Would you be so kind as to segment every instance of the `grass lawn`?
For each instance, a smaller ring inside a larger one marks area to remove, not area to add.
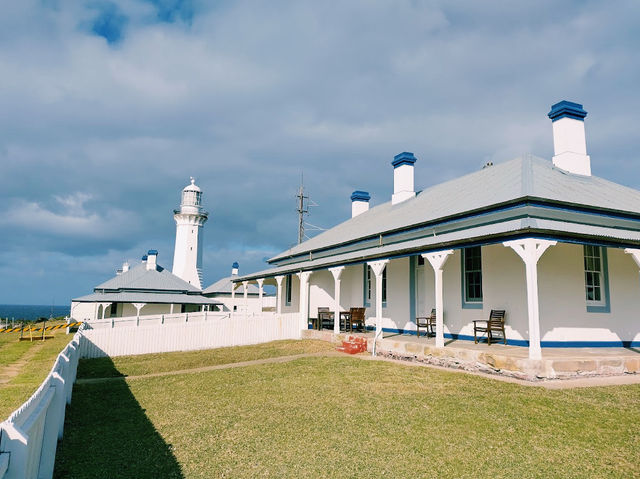
[[[270,358],[273,357],[334,350],[335,346],[327,342],[314,340],[302,341],[285,340],[249,346],[231,347],[196,351],[153,354],[84,360],[79,361],[77,377],[82,378],[114,377],[142,375],[146,374],[197,368],[201,367]]]
[[[140,478],[285,477],[306,478],[333,477],[373,478],[382,477],[418,477],[567,478],[640,477],[640,385],[581,389],[555,390],[523,386],[464,374],[346,357],[307,357],[284,363],[275,363],[181,375],[77,384],[67,415],[64,438],[58,450],[55,477],[90,478],[124,477]],[[213,361],[222,360],[220,354],[246,361],[242,348],[228,348],[228,352],[209,352]],[[145,370],[139,359],[121,358],[116,363],[132,372]],[[290,342],[276,346],[281,354],[296,354],[305,342]],[[105,371],[105,364],[89,361],[82,365],[88,376],[93,364]],[[162,355],[148,360],[167,366]],[[258,354],[254,345],[246,348],[247,354]],[[185,368],[179,360],[176,369]]]
[[[72,335],[65,335],[65,329],[47,333],[54,338],[44,341],[19,341],[19,333],[0,333],[0,372],[6,372],[8,366],[19,364],[17,375],[10,378],[8,383],[0,383],[0,422],[6,419],[10,413],[16,409],[32,395],[49,373],[57,356],[71,339]]]

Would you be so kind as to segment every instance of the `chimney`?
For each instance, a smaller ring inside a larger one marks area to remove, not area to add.
[[[415,196],[414,185],[414,164],[416,161],[414,154],[410,152],[404,152],[395,156],[392,165],[394,168],[394,192],[392,198],[392,204],[394,205],[404,201]]]
[[[552,121],[553,129],[554,153],[553,164],[557,167],[571,173],[587,176],[591,176],[590,158],[586,151],[584,120],[587,114],[582,105],[564,100],[553,105],[548,115]]]
[[[126,261],[125,261],[122,266],[122,273],[125,273],[129,271],[129,267],[130,267],[129,263]]]
[[[239,269],[239,265],[238,262],[234,262],[232,265],[232,269],[231,274],[233,276],[238,276]]]
[[[149,270],[156,270],[157,264],[157,259],[158,251],[156,250],[149,250],[147,254],[146,269]]]
[[[369,203],[370,197],[369,193],[364,191],[357,190],[352,193],[351,197],[352,205],[352,218],[369,210]]]

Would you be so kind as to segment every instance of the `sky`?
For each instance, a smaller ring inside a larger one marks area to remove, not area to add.
[[[159,250],[158,263],[171,270],[175,235],[174,209],[179,206],[181,189],[195,176],[210,218],[204,228],[204,286],[230,274],[232,261],[239,261],[241,274],[266,268],[264,260],[297,243],[296,193],[303,175],[306,190],[315,204],[307,220],[324,229],[350,218],[350,194],[357,189],[371,192],[373,206],[390,200],[393,187],[392,156],[405,150],[416,154],[415,182],[418,190],[479,169],[488,161],[498,163],[529,153],[551,160],[553,153],[551,122],[546,116],[552,104],[564,99],[581,103],[588,112],[585,124],[593,174],[640,190],[640,109],[639,2],[556,1],[318,1],[24,0],[1,4],[0,26],[0,304],[66,304],[111,277],[126,259],[134,265],[149,248]]]

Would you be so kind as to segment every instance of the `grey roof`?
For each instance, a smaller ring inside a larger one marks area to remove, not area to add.
[[[376,258],[386,258],[412,252],[417,249],[426,251],[435,247],[444,246],[471,239],[479,239],[525,231],[537,231],[541,230],[560,231],[578,235],[587,235],[605,240],[612,239],[640,243],[640,231],[627,231],[614,228],[568,223],[562,221],[542,220],[531,218],[522,218],[496,223],[482,225],[466,229],[456,229],[443,234],[425,236],[416,239],[363,249],[312,260],[305,260],[272,268],[243,276],[240,280],[247,280],[287,274],[303,270],[311,270],[327,268],[333,266],[360,263]]]
[[[96,292],[92,294],[73,299],[72,302],[103,302],[142,303],[183,304],[221,304],[213,299],[207,298],[199,294],[165,293],[147,292],[144,291],[140,292]]]
[[[640,214],[640,191],[593,176],[583,176],[569,173],[556,167],[549,161],[531,156],[505,162],[429,188],[417,193],[416,197],[395,205],[388,202],[372,208],[368,211],[346,221],[270,259],[274,264],[289,257],[324,249],[393,231],[449,218],[526,198],[537,199],[570,205],[590,207],[603,210]]]
[[[204,295],[215,294],[231,294],[232,290],[232,279],[238,278],[236,276],[230,276],[219,280],[206,288],[203,292]],[[258,287],[253,284],[248,284],[248,295],[259,295],[259,291]]]
[[[93,291],[102,290],[110,290],[114,291],[121,290],[144,290],[163,291],[186,292],[201,292],[198,288],[192,285],[157,264],[156,269],[147,270],[146,263],[141,263],[126,272],[116,276],[105,282],[95,287]]]

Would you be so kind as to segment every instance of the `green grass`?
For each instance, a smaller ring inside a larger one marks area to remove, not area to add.
[[[4,419],[32,395],[49,373],[57,356],[71,339],[73,335],[66,335],[63,329],[53,333],[53,338],[45,341],[27,341],[19,342],[17,333],[8,333],[4,336],[12,336],[11,340],[0,343],[0,367],[15,363],[25,357],[29,353],[35,353],[21,369],[18,375],[14,377],[7,384],[0,384],[0,422]]]
[[[78,379],[88,378],[130,376],[197,368],[216,365],[270,358],[280,356],[335,350],[335,345],[322,341],[311,340],[305,341],[282,340],[256,345],[184,352],[103,358],[88,360],[81,360],[78,369]]]
[[[363,360],[350,357],[312,357],[291,361],[181,375],[76,385],[57,459],[55,477],[91,478],[108,477],[176,477],[197,478],[220,477],[371,478],[382,477],[539,478],[640,477],[640,385],[566,390],[547,390],[446,371]],[[295,351],[298,343],[289,344]]]

